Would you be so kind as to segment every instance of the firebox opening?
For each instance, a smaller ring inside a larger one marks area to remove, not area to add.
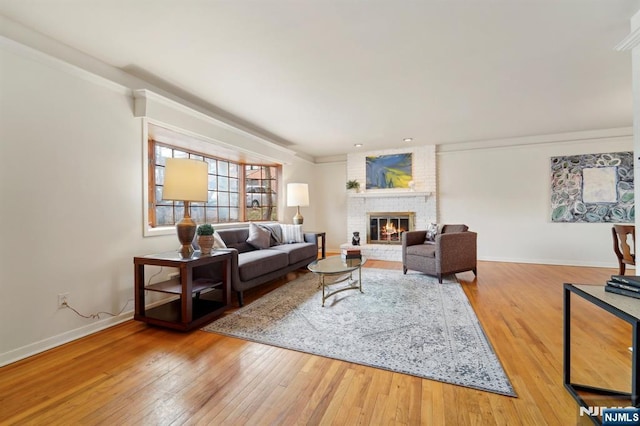
[[[367,222],[369,226],[367,234],[367,243],[372,244],[401,244],[402,233],[409,231],[414,230],[415,212],[371,212],[367,214],[368,218]]]

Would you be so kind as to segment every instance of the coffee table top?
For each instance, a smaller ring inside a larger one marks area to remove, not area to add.
[[[343,259],[340,255],[330,256],[324,259],[319,259],[309,264],[308,268],[311,272],[323,274],[337,274],[349,272],[357,269],[367,261],[366,257],[362,257],[358,259]]]

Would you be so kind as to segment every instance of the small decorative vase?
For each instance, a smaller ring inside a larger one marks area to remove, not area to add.
[[[200,246],[201,254],[206,255],[210,255],[214,244],[214,237],[211,235],[200,235],[202,236],[198,236],[198,245]]]

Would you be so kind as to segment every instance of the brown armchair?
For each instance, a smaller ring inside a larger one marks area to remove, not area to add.
[[[402,253],[403,273],[406,274],[409,269],[419,271],[429,275],[437,276],[440,284],[444,275],[472,270],[477,277],[477,233],[469,231],[467,225],[444,225],[441,233],[436,234],[434,242],[425,242],[427,231],[423,230],[406,232],[402,233]]]

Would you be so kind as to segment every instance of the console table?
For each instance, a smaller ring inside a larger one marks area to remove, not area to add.
[[[588,392],[592,394],[622,397],[629,399],[632,406],[637,407],[640,401],[638,393],[640,389],[640,378],[638,369],[640,365],[640,352],[639,348],[640,338],[640,300],[626,296],[605,292],[603,285],[589,285],[564,283],[564,314],[563,318],[564,328],[564,357],[563,382],[565,387],[581,407],[589,408],[589,406],[578,393],[579,391]],[[632,328],[632,354],[631,393],[572,383],[570,378],[571,370],[571,294],[582,298],[631,324]],[[600,420],[595,416],[590,416],[594,423],[600,424]]]
[[[135,279],[135,310],[134,319],[148,323],[184,331],[199,327],[211,321],[231,306],[231,252],[222,250],[216,250],[210,255],[201,255],[200,251],[196,251],[188,258],[184,258],[177,251],[134,257]],[[174,267],[179,269],[180,277],[152,284],[145,284],[145,265]],[[221,263],[223,280],[201,279],[193,280],[193,270],[197,267]],[[178,298],[148,309],[146,308],[145,297],[145,291],[157,292],[179,296]]]

